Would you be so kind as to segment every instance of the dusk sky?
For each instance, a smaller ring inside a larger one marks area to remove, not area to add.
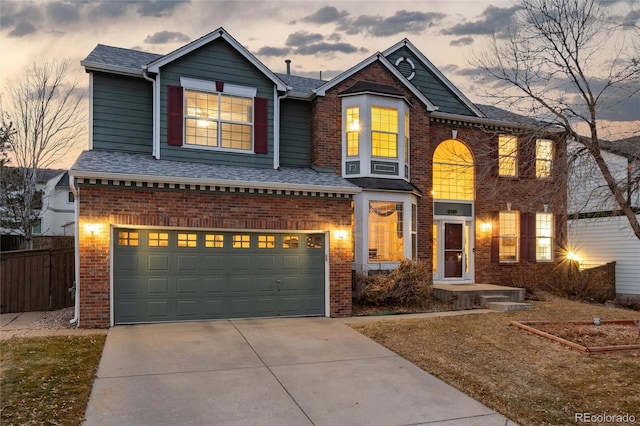
[[[224,27],[229,33],[274,72],[285,72],[285,59],[292,59],[292,73],[298,75],[328,79],[353,66],[378,51],[382,51],[406,37],[460,89],[473,101],[483,103],[471,81],[477,73],[468,63],[471,53],[483,48],[494,33],[500,39],[512,21],[516,9],[511,1],[446,0],[396,1],[218,1],[204,0],[182,1],[115,1],[111,0],[61,1],[0,1],[0,93],[4,93],[7,84],[20,79],[21,74],[35,61],[42,59],[66,58],[71,61],[73,74],[84,88],[88,86],[88,77],[80,63],[98,43],[162,54],[168,53],[220,27]],[[640,130],[640,99],[626,101],[606,115],[606,119],[611,121],[612,138],[622,138]],[[640,0],[602,0],[604,4],[622,21],[640,25]],[[68,168],[76,155],[58,165]],[[88,145],[84,140],[81,149]]]

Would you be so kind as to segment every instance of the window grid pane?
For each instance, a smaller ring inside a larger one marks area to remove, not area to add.
[[[551,177],[552,159],[552,141],[547,139],[538,139],[536,142],[536,178],[547,178]]]
[[[259,235],[258,238],[258,248],[262,248],[271,249],[275,248],[275,236],[273,235]]]
[[[241,150],[252,150],[253,123],[253,99],[226,95],[185,90],[185,144]]]
[[[148,243],[149,247],[168,247],[169,243],[168,242],[168,233],[167,233],[150,232],[149,234]]]
[[[518,262],[519,242],[519,214],[515,211],[504,211],[499,213],[499,228],[500,232],[499,251],[499,257],[500,261],[509,262]]]
[[[297,236],[284,236],[283,239],[283,248],[285,249],[298,248],[299,246],[299,237]]]
[[[205,235],[205,247],[208,248],[223,248],[224,246],[224,235],[220,234],[209,234]]]
[[[473,158],[470,151],[465,145],[458,141],[454,140],[447,140],[439,145],[434,153],[433,160],[433,197],[439,199],[462,200],[474,200],[474,173]]]
[[[553,235],[553,217],[552,213],[536,213],[536,261],[552,261]]]
[[[238,249],[243,249],[250,248],[250,235],[240,234],[236,234],[238,235],[233,235],[232,240],[232,247]]]
[[[372,156],[391,158],[397,158],[398,120],[398,114],[397,110],[392,108],[377,107],[373,106],[371,110],[372,147]]]
[[[123,246],[139,246],[139,239],[138,232],[133,232],[123,231],[118,233],[118,245]]]
[[[347,156],[359,156],[359,132],[360,128],[359,111],[359,107],[349,107],[346,111],[346,124],[347,146]]]
[[[517,176],[517,138],[513,136],[501,135],[500,134],[498,143],[499,157],[499,176]]]
[[[178,247],[197,247],[197,234],[183,233],[178,233],[178,244],[177,242]]]
[[[369,201],[369,262],[392,261],[399,261],[404,258],[403,213],[403,203],[399,202],[379,201]]]

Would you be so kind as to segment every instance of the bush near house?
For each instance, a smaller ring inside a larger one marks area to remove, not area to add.
[[[428,309],[432,299],[432,285],[431,274],[424,262],[404,259],[398,267],[387,274],[369,276],[357,274],[355,278],[356,295],[355,300],[356,304],[375,307],[386,306],[391,306],[399,308]]]

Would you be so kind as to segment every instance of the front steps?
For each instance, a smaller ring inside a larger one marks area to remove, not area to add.
[[[435,298],[447,302],[451,302],[455,310],[470,309],[480,307],[501,311],[507,311],[523,309],[529,309],[533,306],[524,302],[525,296],[525,290],[521,288],[510,287],[487,284],[433,284]]]

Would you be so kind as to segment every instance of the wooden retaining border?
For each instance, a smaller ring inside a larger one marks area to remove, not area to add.
[[[571,348],[587,354],[605,353],[610,352],[634,350],[640,350],[640,344],[628,345],[599,346],[587,347],[543,331],[535,328],[535,325],[554,324],[594,325],[593,321],[511,321],[509,325],[514,326],[526,331],[562,344]],[[614,324],[629,325],[639,327],[639,320],[601,320],[601,324]],[[640,336],[640,327],[639,334]]]

